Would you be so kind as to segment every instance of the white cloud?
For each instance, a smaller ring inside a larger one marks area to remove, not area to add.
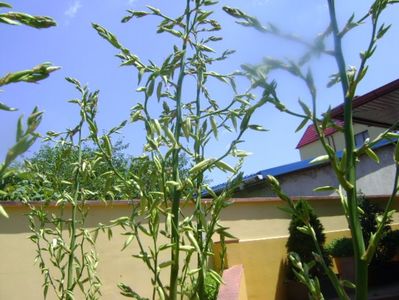
[[[79,0],[77,0],[71,4],[65,12],[65,15],[71,18],[74,18],[78,11],[82,6]]]
[[[128,5],[130,5],[134,4],[137,0],[128,0]]]

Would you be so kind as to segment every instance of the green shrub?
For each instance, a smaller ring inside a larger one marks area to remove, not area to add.
[[[216,300],[217,298],[218,293],[219,289],[219,285],[218,281],[208,274],[207,275],[205,279],[205,289],[206,299],[209,300]]]
[[[376,255],[372,263],[380,263],[389,261],[398,253],[399,247],[399,230],[395,230],[393,231],[389,231],[381,240],[376,252]]]
[[[399,243],[399,230],[392,231],[390,224],[393,220],[389,218],[387,224],[385,224],[384,233],[378,245],[373,259],[371,264],[379,264],[391,260],[396,253]],[[377,218],[383,213],[383,209],[374,203],[370,202],[364,195],[360,195],[359,198],[360,207],[362,212],[360,215],[360,220],[362,227],[363,237],[367,246],[369,242],[371,235],[376,232],[378,224],[377,223]],[[327,250],[334,257],[345,257],[354,255],[352,239],[344,237],[333,241],[328,245]]]
[[[351,238],[343,237],[342,238],[336,239],[331,242],[326,248],[327,251],[331,256],[336,257],[349,257],[354,255],[352,240]]]
[[[362,228],[363,236],[366,246],[368,246],[372,234],[376,232],[378,227],[377,219],[383,214],[384,210],[374,203],[371,202],[363,195],[358,196],[360,207],[362,211],[360,215],[360,221]],[[371,263],[372,265],[382,263],[391,260],[395,253],[396,249],[396,245],[394,239],[394,235],[392,235],[392,229],[390,225],[392,218],[389,218],[384,226],[384,231],[382,235],[381,239],[376,249],[375,254]]]
[[[314,260],[314,253],[317,253],[316,246],[311,236],[297,229],[305,225],[304,220],[293,214],[289,227],[289,237],[286,244],[286,248],[288,253],[294,252],[298,254],[302,262],[309,263]],[[298,215],[305,216],[308,216],[308,221],[313,228],[315,232],[320,249],[322,249],[324,258],[327,265],[331,265],[331,259],[324,248],[325,240],[324,228],[320,221],[309,204],[305,200],[300,200],[295,203],[295,210],[302,212]],[[316,263],[310,273],[315,276],[319,276],[324,274],[321,264]],[[288,274],[289,278],[293,279],[294,276],[291,270],[292,268],[291,264],[288,260],[289,269]]]

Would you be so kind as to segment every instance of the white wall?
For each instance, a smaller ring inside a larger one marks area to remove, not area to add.
[[[309,159],[326,154],[319,140],[316,141],[311,143],[304,146],[299,149],[301,160]],[[369,126],[361,124],[354,124],[354,130],[355,134],[368,130],[370,139],[374,139],[381,133],[387,130],[384,128]],[[334,145],[338,151],[343,149],[345,144],[343,132],[337,132],[328,137],[334,140]]]

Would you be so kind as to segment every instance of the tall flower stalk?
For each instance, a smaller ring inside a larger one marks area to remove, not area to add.
[[[158,65],[151,61],[147,64],[120,43],[116,36],[100,25],[93,23],[93,27],[104,39],[121,52],[117,55],[122,61],[122,66],[133,66],[137,71],[140,82],[145,81],[144,85],[138,87],[137,91],[142,93],[143,101],[136,103],[131,112],[130,123],[143,122],[146,132],[146,141],[143,155],[151,159],[156,166],[154,174],[148,174],[144,167],[125,181],[128,186],[137,190],[140,197],[140,207],[132,207],[132,215],[113,221],[130,229],[125,247],[135,241],[141,251],[136,256],[151,270],[153,288],[152,299],[207,299],[205,277],[211,277],[220,283],[220,274],[209,265],[209,259],[212,255],[212,239],[220,235],[222,240],[231,236],[219,222],[221,210],[230,204],[229,199],[243,177],[239,171],[246,152],[237,147],[247,129],[264,130],[260,125],[250,124],[252,114],[267,101],[263,98],[254,103],[254,97],[251,93],[253,86],[241,93],[235,82],[236,73],[222,74],[210,70],[210,66],[228,58],[235,51],[227,50],[218,56],[210,44],[222,39],[215,34],[222,29],[220,24],[212,18],[213,10],[207,10],[217,5],[217,1],[201,0],[192,1],[186,0],[179,17],[170,17],[157,8],[148,6],[146,11],[129,10],[122,22],[128,22],[133,19],[151,16],[161,19],[157,32],[170,35],[179,41],[173,47],[173,51]],[[91,132],[93,140],[101,150],[100,156],[112,166],[113,162],[106,149],[112,150],[112,136],[114,131],[98,136],[97,124],[92,121]],[[208,157],[207,147],[211,141],[217,139],[221,130],[233,132],[228,147],[219,157]],[[217,195],[207,183],[205,174],[217,169],[230,174],[226,189]],[[212,92],[208,90],[207,82],[215,80],[225,84],[226,95],[233,95],[222,99],[215,99]],[[188,158],[190,167],[189,173],[182,176],[179,166],[183,155]],[[122,294],[139,299],[139,295],[129,286],[121,283]],[[149,188],[142,179],[146,176],[153,178],[155,188]],[[193,208],[187,215],[181,208],[185,203],[191,203]],[[161,261],[161,252],[170,251],[170,260]],[[237,165],[231,166],[224,161],[228,157],[232,157]],[[149,109],[156,102],[160,103],[158,111]],[[162,273],[168,273],[169,283],[162,280]],[[151,245],[146,244],[145,235],[151,238]],[[212,199],[204,202],[202,198],[205,194]],[[116,176],[123,179],[126,175],[115,172]],[[166,238],[168,243],[162,242]]]
[[[98,261],[97,254],[95,250],[95,243],[100,227],[92,230],[85,227],[85,222],[88,215],[88,210],[85,199],[92,192],[81,187],[83,177],[93,176],[92,172],[95,162],[84,159],[82,155],[84,143],[87,138],[83,137],[83,132],[87,123],[87,113],[97,109],[97,98],[96,93],[89,93],[86,87],[82,87],[77,80],[70,78],[66,79],[76,86],[82,95],[82,99],[74,99],[69,102],[79,105],[80,120],[78,124],[71,129],[67,129],[64,133],[48,132],[47,140],[51,140],[61,147],[60,156],[74,156],[73,171],[70,178],[64,178],[56,185],[51,186],[54,196],[58,194],[58,199],[51,199],[39,204],[25,201],[31,210],[28,215],[31,233],[30,240],[36,244],[36,259],[44,279],[43,290],[45,299],[50,288],[57,298],[69,300],[75,299],[77,293],[82,293],[85,299],[99,299],[101,283],[96,272]],[[55,212],[50,208],[55,204]],[[70,185],[74,189],[69,189]]]

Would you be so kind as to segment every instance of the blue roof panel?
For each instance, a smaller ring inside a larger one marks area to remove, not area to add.
[[[300,161],[280,166],[261,170],[256,173],[251,174],[243,177],[243,181],[244,183],[254,179],[260,175],[264,178],[268,175],[271,175],[276,177],[282,175],[313,167],[321,164],[317,163],[310,164],[312,159],[308,159]],[[382,140],[371,148],[376,149],[392,143],[392,141],[388,140]],[[216,193],[222,191],[226,186],[226,182],[212,187],[212,188]],[[343,151],[339,151],[337,154],[338,157],[341,157]],[[205,191],[203,195],[208,195]]]

